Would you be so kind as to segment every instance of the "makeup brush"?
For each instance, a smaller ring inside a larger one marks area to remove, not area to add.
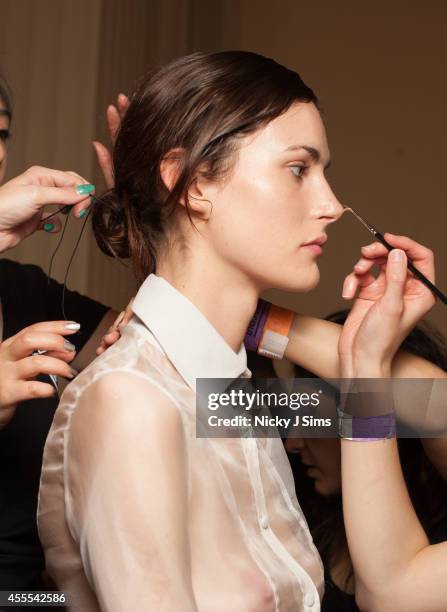
[[[413,274],[417,278],[439,298],[443,303],[447,305],[447,296],[440,291],[429,279],[414,266],[412,262],[408,260],[407,263],[407,267]],[[382,234],[366,221],[350,207],[344,207],[344,212],[351,212],[358,221],[381,243],[390,251],[395,248],[387,242]]]

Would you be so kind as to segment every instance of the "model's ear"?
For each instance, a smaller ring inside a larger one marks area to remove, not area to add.
[[[184,151],[181,147],[170,150],[164,157],[160,164],[160,174],[165,185],[169,191],[172,191],[180,175],[181,169],[181,162]],[[188,190],[188,203],[190,211],[197,216],[203,219],[208,219],[211,213],[212,205],[210,201],[204,196],[202,186],[202,179],[199,172],[191,184]],[[182,196],[179,200],[179,204],[186,207],[185,199]]]
[[[181,161],[185,152],[182,148],[176,148],[168,151],[163,158],[160,164],[160,175],[166,187],[169,191],[172,191],[180,175]]]

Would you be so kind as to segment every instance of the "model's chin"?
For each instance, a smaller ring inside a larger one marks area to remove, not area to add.
[[[320,272],[316,264],[311,265],[305,270],[300,279],[300,274],[298,273],[295,278],[296,282],[295,284],[296,286],[295,291],[297,292],[306,293],[312,291],[318,284],[320,280]]]
[[[303,271],[291,271],[285,270],[286,276],[283,276],[282,280],[270,286],[273,288],[292,293],[306,293],[311,291],[318,285],[320,278],[320,274],[317,266],[311,264],[308,268]]]

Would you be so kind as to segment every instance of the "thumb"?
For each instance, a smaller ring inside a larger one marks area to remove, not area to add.
[[[406,253],[400,249],[393,249],[389,254],[386,266],[386,287],[382,302],[390,313],[400,313],[403,306],[403,298],[407,276],[407,260]]]

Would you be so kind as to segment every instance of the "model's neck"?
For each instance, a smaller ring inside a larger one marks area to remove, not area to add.
[[[162,277],[191,301],[202,313],[216,329],[234,351],[238,352],[246,332],[247,328],[256,308],[258,297],[256,286],[252,286],[245,276],[236,270],[217,262],[212,256],[206,257],[183,257],[183,261],[171,254],[157,263],[156,274]]]

